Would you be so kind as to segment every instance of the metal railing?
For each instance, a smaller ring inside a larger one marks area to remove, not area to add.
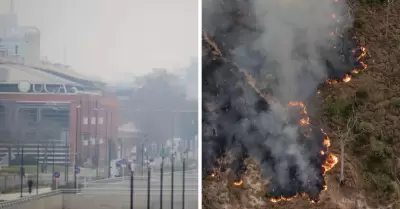
[[[144,176],[127,176],[97,180],[83,184],[79,184],[79,188],[64,188],[41,194],[37,194],[33,191],[33,195],[20,198],[16,200],[1,202],[0,208],[14,208],[18,205],[17,209],[24,208],[30,208],[35,205],[50,205],[54,208],[98,208],[102,207],[113,208],[123,208],[172,209],[185,209],[197,208],[198,198],[198,179],[197,172],[192,171],[162,172],[153,172],[150,168]],[[56,198],[55,195],[61,195]]]

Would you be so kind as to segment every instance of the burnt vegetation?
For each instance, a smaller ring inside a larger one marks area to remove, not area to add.
[[[279,68],[274,59],[269,57],[267,52],[254,46],[252,41],[260,37],[264,31],[258,24],[257,18],[252,11],[252,1],[221,0],[221,9],[218,13],[210,15],[203,11],[203,15],[208,19],[203,27],[203,55],[202,59],[203,67],[202,72],[203,84],[203,140],[203,179],[213,177],[218,173],[229,171],[234,174],[234,182],[240,181],[246,173],[246,159],[253,158],[258,162],[262,178],[268,179],[268,184],[264,189],[265,201],[291,197],[304,194],[314,202],[318,202],[320,194],[326,185],[324,174],[327,169],[323,166],[329,160],[328,147],[325,134],[318,125],[309,124],[295,131],[298,136],[293,144],[288,143],[290,136],[285,135],[286,129],[292,126],[300,126],[301,120],[307,113],[297,106],[290,107],[289,117],[284,120],[277,115],[271,114],[271,105],[276,103],[286,105],[288,101],[276,93],[276,87],[279,83]],[[332,39],[332,43],[327,44],[318,48],[327,72],[327,77],[319,82],[321,88],[332,88],[327,86],[326,80],[341,81],[346,75],[350,75],[354,69],[360,70],[365,68],[364,64],[359,58],[365,51],[357,47],[359,43],[346,28],[341,28],[342,33],[336,35],[342,37],[338,39]],[[342,118],[350,118],[353,110],[353,105],[335,98],[325,110],[326,115],[333,117],[338,115]],[[302,89],[303,83],[314,82],[312,73],[304,75],[299,75],[299,87],[293,97],[293,101],[303,101],[304,98],[315,97],[317,90],[316,86],[311,96],[312,89]],[[298,149],[305,151],[295,154],[275,153],[274,146],[285,146],[289,149],[292,144]],[[368,91],[360,91],[357,97],[360,102],[368,97]],[[298,157],[302,158],[307,162],[306,171],[299,167]],[[299,50],[296,55],[306,60],[309,55],[303,51]],[[301,37],[303,32],[300,28],[296,34]],[[302,49],[303,43],[299,42],[296,47]],[[264,127],[278,125],[278,129]],[[280,171],[278,167],[286,167],[284,172]],[[247,59],[237,59],[238,55]]]

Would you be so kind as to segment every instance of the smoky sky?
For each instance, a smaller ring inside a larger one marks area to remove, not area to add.
[[[117,79],[132,75],[139,75],[149,72],[154,68],[164,68],[175,71],[188,65],[191,58],[197,57],[198,33],[198,0],[174,0],[170,1],[154,0],[147,1],[131,0],[38,0],[14,0],[15,8],[21,26],[37,26],[41,32],[41,55],[55,62],[64,63],[64,48],[66,52],[65,61],[80,73],[114,81]],[[4,13],[9,11],[9,0],[0,0],[0,12]]]

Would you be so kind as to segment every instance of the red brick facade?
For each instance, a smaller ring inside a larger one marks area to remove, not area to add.
[[[106,163],[107,155],[108,143],[107,139],[117,140],[118,125],[119,117],[119,104],[116,97],[108,96],[103,96],[84,94],[78,94],[74,95],[70,94],[23,94],[19,93],[13,94],[8,93],[6,94],[0,94],[0,100],[32,102],[70,102],[70,118],[69,133],[71,156],[71,162],[73,162],[76,143],[77,140],[78,144],[78,159],[85,160],[87,157],[95,155],[97,146],[83,146],[85,140],[89,140],[89,145],[90,145],[90,138],[102,138],[103,143],[98,145],[99,147],[100,160],[101,164]],[[78,116],[80,120],[76,120]],[[93,125],[92,122],[96,122]]]

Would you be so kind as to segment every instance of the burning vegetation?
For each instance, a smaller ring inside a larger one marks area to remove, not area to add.
[[[367,65],[362,61],[367,52],[364,47],[357,47],[355,39],[346,34],[349,17],[345,17],[346,3],[339,0],[322,0],[311,0],[309,4],[275,0],[264,1],[260,0],[222,0],[220,1],[204,1],[203,12],[203,130],[203,177],[216,178],[220,172],[231,171],[236,177],[231,186],[240,186],[245,183],[243,177],[246,171],[245,159],[250,158],[256,159],[260,166],[262,178],[269,179],[265,189],[265,195],[272,203],[291,199],[299,196],[308,197],[311,202],[318,202],[320,193],[328,188],[323,176],[339,161],[337,157],[329,152],[330,140],[322,128],[312,122],[307,112],[306,101],[317,92],[320,85],[331,85],[340,82],[349,82],[354,75],[366,69]],[[298,22],[297,18],[309,21],[316,18],[321,21],[307,22]],[[314,12],[319,6],[322,11]]]

